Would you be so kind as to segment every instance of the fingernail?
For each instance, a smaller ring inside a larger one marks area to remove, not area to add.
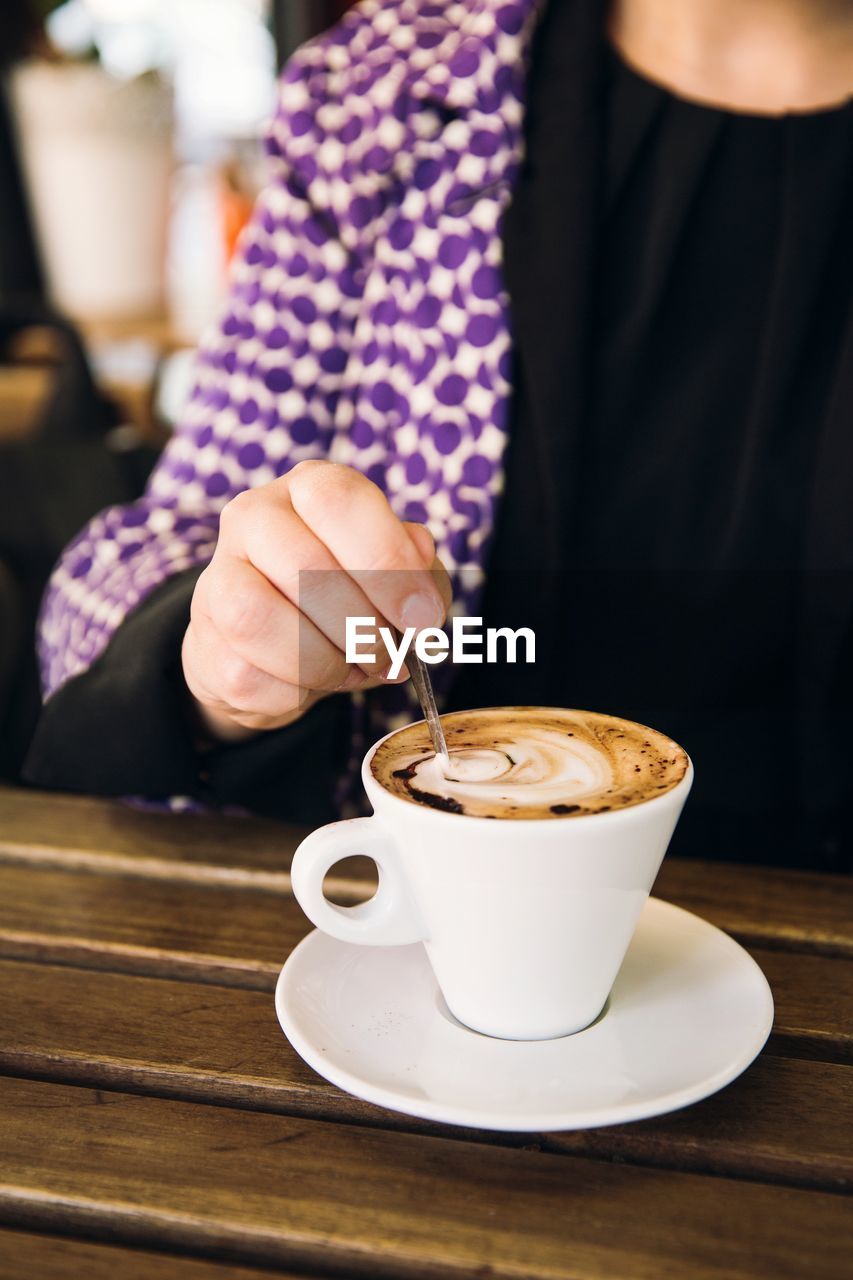
[[[442,619],[441,605],[436,602],[434,597],[426,593],[416,593],[406,599],[403,605],[400,616],[403,628],[414,627],[417,631],[440,626]]]
[[[391,675],[391,666],[387,667],[380,675],[380,679],[384,681],[393,683],[402,682],[409,678],[409,671],[405,663],[395,677]]]
[[[365,672],[356,667],[352,667],[343,683],[338,688],[339,691],[348,691],[359,687],[366,682],[368,678]]]

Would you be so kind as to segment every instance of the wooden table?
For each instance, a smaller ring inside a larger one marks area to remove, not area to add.
[[[316,1076],[293,1052],[277,1027],[271,994],[281,963],[309,926],[291,896],[287,868],[298,832],[275,824],[222,818],[138,813],[113,803],[0,790],[0,1280],[83,1276],[116,1280],[248,1280],[252,1276],[560,1277],[582,1280],[805,1279],[850,1276],[853,1046],[853,886],[846,881],[805,874],[670,861],[655,890],[738,936],[762,965],[774,990],[778,1015],[770,1045],[747,1074],[709,1101],[661,1119],[578,1134],[507,1135],[443,1128],[357,1102]],[[364,866],[341,869],[333,890],[342,902],[365,896]]]

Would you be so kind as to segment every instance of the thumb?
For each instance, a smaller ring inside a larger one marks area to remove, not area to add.
[[[409,537],[425,566],[431,568],[435,558],[435,542],[428,528],[423,524],[412,522],[403,522]]]

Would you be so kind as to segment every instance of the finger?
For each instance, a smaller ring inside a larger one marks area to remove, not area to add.
[[[378,628],[389,625],[370,600],[294,510],[286,487],[278,482],[261,490],[248,491],[229,503],[222,512],[219,548],[247,561],[285,598],[295,605],[342,654],[346,651],[346,617],[369,617],[375,619],[377,641],[362,645],[360,665],[365,674],[375,674],[387,665],[387,652],[378,637]]]
[[[331,692],[343,687],[352,688],[363,682],[364,673],[350,668],[343,653],[292,602],[287,599],[248,561],[232,555],[219,553],[211,566],[200,578],[193,608],[206,616],[212,627],[233,653],[252,667],[281,682],[301,688]]]
[[[296,512],[362,589],[379,611],[397,628],[437,626],[444,620],[445,608],[441,594],[415,546],[378,487],[361,474],[348,467],[309,462],[298,465],[289,475],[291,501]]]
[[[435,540],[427,526],[413,522],[403,522],[406,529],[425,565],[430,571],[447,610],[452,602],[452,587],[449,576],[442,562],[437,556]]]
[[[430,570],[435,584],[441,596],[446,613],[450,608],[453,598],[453,591],[451,581],[447,571],[441,560],[436,556],[432,561]]]
[[[403,522],[403,526],[409,535],[424,565],[429,569],[432,565],[436,555],[435,542],[427,526],[413,522]]]
[[[446,611],[450,608],[453,596],[452,587],[449,576],[441,560],[437,557],[434,538],[426,526],[411,522],[404,522],[404,526],[422,558],[425,565],[429,568],[436,586],[440,594]]]
[[[200,703],[227,713],[230,719],[248,728],[264,729],[278,727],[295,718],[301,711],[310,695],[309,691],[271,677],[237,655],[211,625],[203,627],[191,622],[184,639],[183,652],[184,676],[190,692]]]

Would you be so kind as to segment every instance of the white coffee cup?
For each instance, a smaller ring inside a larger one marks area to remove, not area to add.
[[[374,778],[369,762],[385,737],[367,753],[361,775],[374,815],[335,823],[311,833],[296,850],[291,871],[293,892],[309,919],[323,932],[349,943],[386,946],[423,942],[448,1010],[467,1027],[493,1037],[524,1040],[550,1039],[579,1031],[594,1022],[603,1010],[692,784],[692,766],[671,790],[632,806],[607,812],[552,819],[489,819],[435,809],[390,793]],[[379,886],[372,900],[348,908],[330,903],[323,893],[324,876],[339,860],[365,854],[379,866]]]

